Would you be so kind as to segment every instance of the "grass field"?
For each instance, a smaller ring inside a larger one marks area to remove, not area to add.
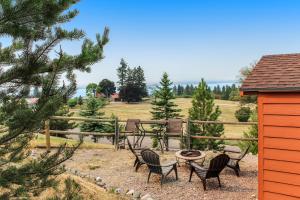
[[[119,119],[137,118],[145,120],[151,119],[151,106],[150,101],[140,103],[136,104],[129,104],[121,102],[113,102],[109,104],[101,110],[105,112],[106,116],[111,116],[111,114],[117,115]],[[222,121],[228,121],[232,122],[232,121],[236,122],[237,121],[234,115],[235,111],[239,108],[239,102],[228,101],[222,100],[215,100],[215,104],[219,106],[222,112],[221,116],[219,120]],[[240,137],[244,134],[242,133],[247,130],[249,126],[233,125],[225,125],[225,135],[229,137]],[[183,118],[187,118],[188,114],[188,111],[191,106],[191,98],[178,98],[174,101],[179,107],[182,111]]]

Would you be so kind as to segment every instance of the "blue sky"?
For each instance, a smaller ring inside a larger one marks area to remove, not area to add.
[[[111,30],[110,41],[105,50],[105,59],[101,62],[94,65],[90,74],[77,73],[78,83],[81,86],[91,82],[98,82],[105,77],[117,81],[116,69],[119,65],[120,59],[124,58],[132,68],[139,65],[144,68],[146,77],[148,83],[158,82],[163,72],[168,72],[172,81],[197,81],[203,77],[207,80],[235,80],[241,68],[258,60],[262,55],[267,54],[289,53],[300,52],[300,1],[292,0],[273,1],[261,0],[180,0],[83,0],[75,6],[80,12],[76,19],[68,24],[67,27],[73,27],[82,28],[90,38],[94,39],[95,34],[103,31],[104,26],[108,26]],[[63,48],[70,53],[76,53],[80,50],[79,42],[73,43],[64,43]]]

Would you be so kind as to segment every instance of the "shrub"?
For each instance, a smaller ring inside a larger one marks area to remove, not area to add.
[[[240,109],[235,112],[235,116],[238,121],[241,122],[247,122],[249,120],[251,113],[251,109],[248,107],[241,107]]]
[[[74,108],[77,104],[77,99],[75,98],[70,99],[68,101],[68,105],[70,108]]]
[[[254,154],[257,154],[258,152],[258,142],[256,141],[244,141],[239,143],[239,146],[243,149],[247,148],[249,145],[250,147],[249,151]],[[258,125],[255,124],[250,127],[249,130],[244,132],[244,137],[247,138],[257,138],[258,136]],[[257,122],[257,107],[251,114],[251,121],[256,122]]]

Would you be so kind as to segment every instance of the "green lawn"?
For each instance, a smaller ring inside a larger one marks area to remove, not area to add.
[[[50,140],[51,144],[51,147],[57,147],[65,143],[69,146],[76,145],[78,142],[78,140],[61,138],[62,137],[57,137],[51,136]],[[111,149],[115,147],[113,145],[88,142],[86,141],[81,144],[80,148],[93,149]],[[31,146],[34,147],[45,147],[45,136],[41,134],[38,134],[37,138],[36,138],[31,142]]]
[[[119,119],[137,118],[145,120],[151,120],[151,106],[150,101],[140,103],[136,104],[129,104],[121,102],[113,102],[109,104],[101,110],[105,112],[106,116],[111,116],[111,114],[117,115]],[[222,100],[215,100],[215,104],[219,106],[222,112],[221,116],[219,120],[224,121],[237,122],[237,121],[234,115],[235,111],[239,108],[239,102],[228,101]],[[247,130],[249,126],[233,125],[225,125],[225,135],[228,137],[240,137],[244,134],[242,133]],[[191,106],[191,98],[176,98],[175,102],[182,111],[181,113],[186,119],[188,115],[188,111]]]

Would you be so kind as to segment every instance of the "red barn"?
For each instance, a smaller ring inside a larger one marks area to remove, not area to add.
[[[250,95],[254,94],[258,96],[258,115],[259,137],[258,143],[259,147],[259,153],[258,157],[259,161],[258,167],[259,199],[270,200],[291,200],[300,199],[300,54],[284,54],[280,55],[271,55],[263,56],[241,86],[241,95]]]

